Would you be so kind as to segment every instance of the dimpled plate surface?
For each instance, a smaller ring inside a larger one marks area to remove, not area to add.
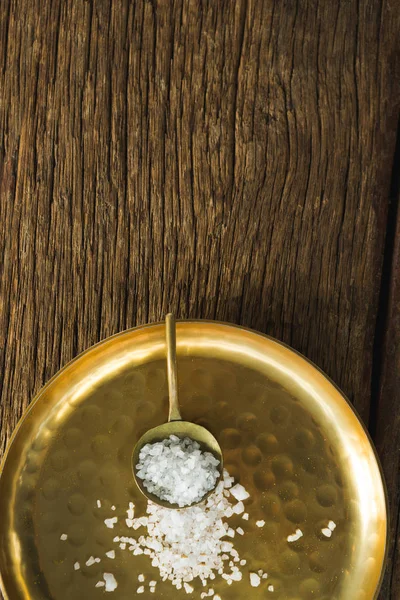
[[[337,388],[314,366],[293,351],[274,340],[245,329],[218,323],[187,321],[177,323],[179,390],[183,417],[209,428],[222,445],[227,471],[246,486],[251,495],[245,504],[251,520],[245,522],[239,515],[230,520],[230,526],[243,528],[246,534],[235,536],[234,545],[247,563],[242,581],[230,586],[218,578],[211,585],[223,600],[242,598],[294,600],[371,600],[376,598],[385,558],[387,525],[385,490],[376,456],[364,428]],[[148,558],[120,550],[112,541],[115,535],[129,535],[106,527],[103,520],[116,515],[123,522],[129,500],[136,504],[136,516],[145,510],[145,502],[134,483],[131,470],[131,454],[136,441],[147,429],[167,420],[167,395],[164,326],[159,324],[126,331],[95,346],[60,371],[36,398],[21,421],[8,448],[0,479],[0,563],[1,585],[6,599],[88,600],[103,597],[104,589],[94,587],[104,571],[113,573],[119,584],[111,599],[154,598],[147,586],[143,595],[136,596],[139,572],[148,579],[160,579]],[[156,598],[200,598],[201,586],[194,584],[195,591],[189,595],[166,582],[158,584]],[[266,570],[268,577],[257,589],[249,586],[249,571]],[[299,528],[304,536],[292,543],[286,539]],[[88,567],[84,564],[90,556],[101,557],[101,562]],[[337,526],[329,538],[325,531],[330,520]],[[105,552],[116,547],[116,560],[105,558]],[[265,521],[264,528],[255,526],[256,519]],[[77,560],[82,565],[78,572],[72,567]]]

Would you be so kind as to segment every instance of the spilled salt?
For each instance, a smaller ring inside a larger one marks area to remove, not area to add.
[[[129,544],[128,550],[134,555],[143,554],[148,555],[151,565],[159,570],[161,581],[171,581],[177,590],[182,589],[188,593],[194,579],[199,578],[203,587],[218,574],[223,576],[229,586],[243,578],[239,566],[241,561],[238,551],[234,548],[234,544],[225,538],[235,531],[226,524],[227,514],[234,515],[232,507],[240,503],[231,492],[233,480],[225,470],[222,479],[218,484],[214,492],[201,504],[189,507],[182,511],[177,511],[162,507],[152,502],[147,502],[147,515],[131,519],[130,531],[138,532],[136,537],[127,535],[114,537],[114,541],[125,548]],[[243,498],[247,493],[242,486],[234,491]],[[155,580],[149,583],[150,592],[155,589]],[[236,531],[243,536],[244,531],[239,527]],[[142,581],[141,573],[137,580]]]
[[[105,518],[104,523],[105,523],[107,527],[112,529],[117,522],[118,522],[118,518],[117,517],[114,517],[106,519]]]
[[[105,591],[108,592],[112,592],[116,589],[118,585],[116,580],[113,574],[104,572],[106,573],[103,573],[103,577],[105,582]]]
[[[297,541],[302,537],[303,537],[303,534],[301,530],[297,528],[295,533],[288,536],[287,539],[287,540],[289,543]]]
[[[250,583],[252,587],[258,587],[260,584],[261,580],[260,576],[256,573],[250,573]]]

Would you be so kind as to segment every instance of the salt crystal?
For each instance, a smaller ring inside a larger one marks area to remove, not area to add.
[[[137,594],[141,594],[144,593],[145,589],[144,586],[141,586],[137,588],[137,591],[136,589]]]
[[[244,535],[244,531],[241,527],[237,527],[239,528],[236,528],[236,532],[240,535]]]
[[[118,522],[118,518],[116,517],[111,517],[113,518],[105,519],[104,522],[107,527],[112,529],[117,522]]]
[[[232,509],[235,514],[240,514],[244,512],[244,505],[242,501],[240,501]]]
[[[60,539],[62,541],[66,541],[68,539],[68,535],[66,534],[61,534]]]
[[[272,584],[268,586],[267,589],[269,592],[273,592],[274,591],[274,587]]]
[[[300,529],[296,529],[296,532],[293,534],[288,536],[287,539],[287,540],[289,543],[294,542],[300,539],[303,535],[302,531]]]
[[[229,551],[233,548],[233,544],[231,542],[224,541],[221,545],[221,550],[224,552],[231,552]]]
[[[335,522],[331,521],[329,521],[328,526],[328,527],[332,532],[336,529],[336,525]]]
[[[324,528],[321,530],[323,535],[329,538],[332,536],[332,530],[329,528]]]
[[[242,519],[247,520],[249,520],[249,515],[248,513],[244,513],[242,516]]]
[[[105,582],[105,591],[108,592],[112,592],[116,589],[118,585],[116,580],[113,574],[104,572],[106,573],[103,573],[103,578]]]
[[[113,559],[115,559],[115,552],[116,551],[112,550],[105,553],[105,554],[108,558]]]
[[[113,506],[111,506],[111,510],[114,511],[116,510],[116,508],[113,504]]]
[[[250,582],[252,587],[258,587],[260,584],[261,580],[258,574],[256,573],[250,573]]]
[[[79,562],[75,562],[74,565],[74,570],[79,570],[80,568],[80,564]]]
[[[104,587],[105,585],[106,584],[102,581],[98,581],[95,586],[97,588]]]
[[[101,508],[101,501],[99,500],[97,500],[97,507],[100,508]]]
[[[144,582],[145,580],[144,574],[139,574],[138,577],[138,581],[140,582]]]
[[[129,507],[127,511],[126,510],[128,517],[129,520],[133,520],[134,516],[134,504],[131,502],[129,502]]]
[[[192,593],[194,590],[194,588],[187,583],[185,582],[183,585],[186,592],[188,594]]]
[[[86,566],[92,566],[96,561],[94,557],[92,556],[85,562]]]
[[[241,484],[237,484],[230,489],[230,493],[233,495],[236,500],[241,501],[246,500],[250,495],[246,490]]]
[[[260,521],[256,521],[256,526],[260,528],[264,527],[265,523],[265,521],[263,520],[258,520]]]

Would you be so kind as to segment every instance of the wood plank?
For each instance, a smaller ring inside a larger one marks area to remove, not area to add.
[[[376,423],[374,429],[374,438],[381,461],[387,484],[390,513],[390,534],[387,569],[381,592],[380,599],[384,600],[391,597],[400,599],[400,368],[400,220],[399,199],[394,199],[398,209],[393,211],[394,222],[391,228],[393,232],[393,246],[390,250],[391,267],[385,324],[385,333],[381,350],[381,360],[378,403],[376,413]]]
[[[240,0],[236,2],[181,0],[174,1],[36,0],[3,0],[0,4],[0,298],[0,447],[3,451],[16,422],[36,392],[66,362],[97,341],[127,327],[160,319],[171,308],[180,317],[223,319],[256,328],[289,343],[318,364],[337,382],[368,421],[373,342],[398,108],[397,46],[400,9],[391,0],[305,1]]]

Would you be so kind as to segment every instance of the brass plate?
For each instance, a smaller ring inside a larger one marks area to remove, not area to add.
[[[186,321],[177,323],[179,388],[183,417],[207,426],[223,445],[225,465],[251,492],[248,509],[252,521],[239,520],[246,534],[235,538],[235,545],[251,570],[262,569],[270,574],[267,583],[275,588],[269,593],[265,585],[251,589],[247,577],[231,586],[215,580],[212,587],[225,600],[237,598],[296,600],[371,600],[376,598],[385,559],[387,530],[386,495],[377,458],[364,428],[339,390],[314,366],[298,354],[274,340],[246,329],[213,322]],[[133,482],[130,457],[136,440],[147,429],[167,419],[167,398],[164,325],[158,324],[123,332],[91,348],[59,372],[37,396],[16,429],[4,460],[0,480],[0,562],[1,586],[6,600],[99,599],[105,592],[94,587],[104,570],[114,572],[119,585],[111,598],[126,600],[136,597],[138,572],[158,580],[158,572],[149,565],[149,559],[118,550],[116,559],[73,571],[74,561],[85,562],[90,555],[103,557],[106,551],[116,546],[111,542],[115,532],[104,527],[103,519],[115,514],[123,516],[130,498],[144,511],[144,500]],[[158,585],[156,594],[144,593],[138,598],[199,598],[199,585],[190,596],[165,583]],[[330,519],[338,525],[330,539],[320,533]],[[300,527],[304,535],[298,542],[289,544],[286,537]],[[254,526],[255,519],[265,519],[266,525],[261,529]],[[69,535],[66,542],[59,541],[62,533]],[[101,499],[102,507],[97,509],[96,500]]]

